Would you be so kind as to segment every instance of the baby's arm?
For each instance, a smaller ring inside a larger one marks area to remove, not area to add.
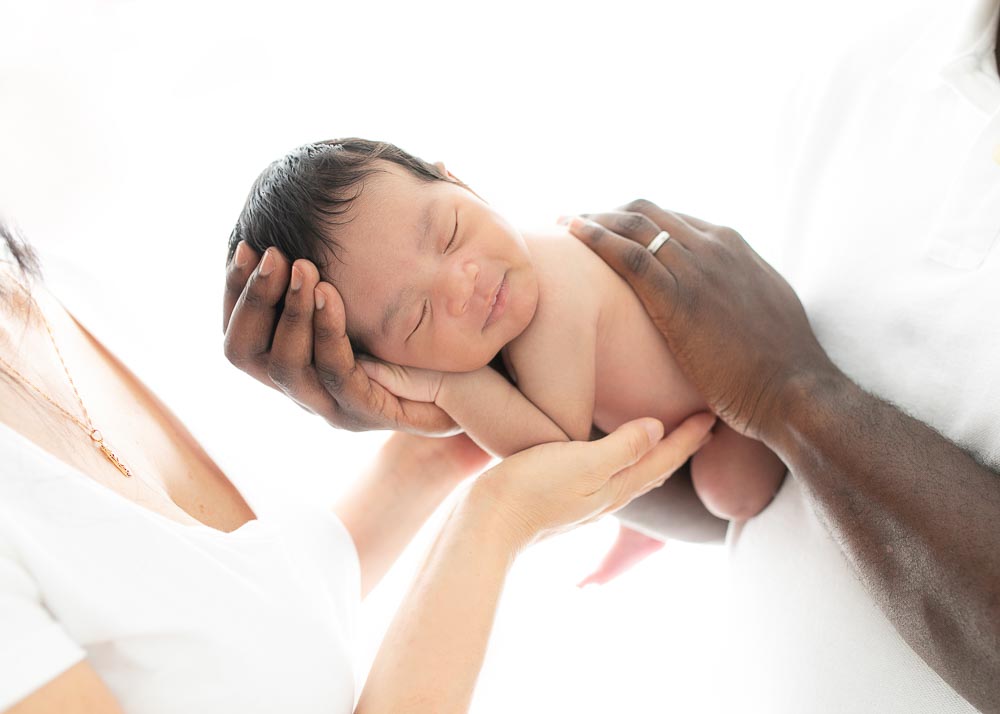
[[[559,322],[543,319],[543,323],[533,323],[508,349],[508,356],[517,374],[517,387],[489,366],[468,373],[443,373],[372,362],[361,363],[369,376],[397,395],[417,401],[432,401],[443,409],[480,447],[503,458],[540,443],[589,439],[594,407],[597,309],[578,304],[571,318]]]
[[[498,372],[489,366],[472,372],[464,373],[448,373],[444,375],[435,403],[447,412],[480,447],[500,457],[505,457],[535,445],[553,441],[565,441],[570,439],[563,429]]]
[[[496,371],[488,367],[474,372],[445,374],[436,401],[481,447],[504,457],[537,444],[560,440],[586,440],[590,437],[594,400],[597,315],[580,308],[572,320],[533,326],[508,348],[508,356],[517,373],[517,386],[512,385]]]
[[[358,361],[371,379],[399,397],[419,402],[432,402],[441,407],[480,447],[497,456],[504,457],[538,444],[571,439],[566,432],[497,371],[487,366],[469,373],[449,373],[406,367],[368,360]]]

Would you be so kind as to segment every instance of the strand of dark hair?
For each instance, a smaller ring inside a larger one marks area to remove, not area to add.
[[[37,254],[31,245],[16,229],[10,222],[0,218],[0,258],[9,256],[15,266],[20,277],[26,279],[39,279],[41,275],[41,266]],[[6,297],[4,285],[0,281],[0,297]]]

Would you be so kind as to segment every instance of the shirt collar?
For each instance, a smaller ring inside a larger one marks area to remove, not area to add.
[[[950,86],[972,102],[988,111],[995,110],[1000,100],[1000,88],[994,56],[1000,0],[950,0],[941,4],[940,10],[928,15],[925,29],[918,33],[891,70],[891,77],[923,89],[930,89],[943,85]]]

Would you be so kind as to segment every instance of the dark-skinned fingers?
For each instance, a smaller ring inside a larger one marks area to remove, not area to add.
[[[697,230],[705,231],[714,228],[714,224],[689,215],[665,209],[650,200],[641,198],[633,200],[617,209],[623,212],[639,213],[647,217],[657,224],[662,229],[670,231],[672,226],[676,226],[678,220]]]
[[[681,214],[665,209],[646,199],[634,199],[617,210],[624,212],[638,213],[645,216],[655,223],[660,229],[668,231],[671,235],[680,244],[687,247],[685,239],[696,229],[700,230],[700,227]],[[698,221],[706,225],[711,225],[704,222]]]
[[[720,227],[718,225],[690,215],[677,212],[674,212],[674,214],[693,227],[704,232],[710,232]]]
[[[689,260],[684,254],[672,254],[672,261],[666,261],[663,247],[655,257],[641,244],[623,237],[594,222],[574,217],[568,226],[572,234],[593,250],[613,269],[627,281],[643,303],[652,320],[663,331],[667,330],[676,310],[679,292],[678,275],[683,275]]]
[[[688,215],[666,209],[647,199],[639,198],[619,207],[618,211],[636,213],[645,216],[655,223],[660,229],[669,231],[673,237],[676,234],[682,238],[695,231],[701,231],[715,227],[710,223]],[[683,245],[683,241],[678,241]]]
[[[353,350],[346,332],[346,313],[342,299],[335,287],[325,282],[319,282],[314,291],[315,304],[313,342],[313,361],[321,380],[333,397],[340,403],[345,396],[343,392],[349,388],[351,379],[357,380],[359,375],[367,382],[367,375],[356,363]]]
[[[256,269],[260,256],[243,241],[239,241],[232,260],[227,263],[223,307],[223,332],[227,329],[232,313],[252,272]]]
[[[641,213],[617,211],[594,214],[583,214],[582,217],[600,224],[619,235],[629,238],[644,246],[648,245],[660,232],[661,228],[649,218]]]
[[[615,270],[635,287],[634,281],[641,282],[654,279],[657,275],[668,271],[670,266],[664,267],[664,261],[647,250],[643,243],[622,235],[600,223],[589,219],[573,218],[569,224],[570,232],[598,254]]]
[[[375,428],[388,428],[394,412],[398,410],[398,400],[380,385],[371,381],[357,362],[346,329],[346,313],[342,299],[335,287],[325,282],[319,282],[314,291],[315,301],[313,343],[313,363],[320,383],[336,405],[336,415],[327,419],[334,424],[353,431]]]
[[[661,230],[666,228],[666,221],[669,217],[670,212],[662,208],[653,202],[647,199],[639,198],[641,199],[635,199],[619,207],[617,211],[621,212],[642,214],[647,217],[659,226]]]
[[[291,267],[289,285],[285,295],[282,312],[279,318],[270,352],[268,371],[270,379],[287,394],[298,401],[303,395],[298,394],[304,386],[303,382],[306,377],[312,377],[314,290],[320,279],[318,271],[309,260],[298,260]]]
[[[289,284],[290,268],[289,261],[273,246],[266,251],[244,287],[234,309],[226,330],[224,347],[225,355],[233,364],[265,382],[270,382],[261,377],[260,368],[270,348],[278,317],[279,308]]]
[[[455,431],[454,421],[436,405],[399,399],[377,383],[371,380],[357,362],[346,331],[346,314],[342,299],[334,286],[321,281],[315,289],[313,360],[318,380],[333,405],[322,412],[331,424],[354,431],[378,428],[393,428],[421,434],[442,434]]]
[[[739,251],[737,245],[746,243],[742,236],[735,230],[727,226],[716,224],[682,213],[673,213],[676,217],[690,226],[700,234],[701,240],[694,244],[688,243],[687,247],[693,250],[710,246],[724,246],[731,250],[735,248]]]

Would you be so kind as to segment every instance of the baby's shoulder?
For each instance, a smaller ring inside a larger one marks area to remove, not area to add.
[[[600,301],[608,295],[610,286],[616,282],[617,275],[602,259],[560,226],[527,232],[523,236],[536,271],[540,289],[558,290],[559,295],[569,297],[576,301]]]
[[[507,346],[506,354],[515,362],[535,359],[541,354],[554,357],[554,353],[585,349],[584,335],[593,334],[598,329],[612,285],[607,277],[618,278],[615,273],[585,246],[557,226],[550,230],[523,233],[534,267],[538,288],[538,303],[534,317],[525,330]]]

